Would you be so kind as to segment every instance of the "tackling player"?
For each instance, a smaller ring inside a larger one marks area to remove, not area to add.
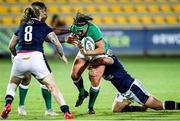
[[[141,82],[135,79],[129,75],[120,62],[117,58],[117,57],[113,55],[106,58],[100,58],[92,62],[89,68],[94,68],[94,67],[102,64],[106,65],[105,71],[103,75],[104,79],[107,80],[111,81],[111,82],[118,91],[118,93],[113,103],[112,107],[112,111],[115,112],[123,112],[140,111],[144,111],[148,108],[154,109],[157,110],[179,110],[180,108],[180,103],[178,103],[174,101],[168,101],[162,102],[157,99],[148,93],[144,88]],[[136,102],[143,106],[128,106],[132,103],[130,102]]]
[[[18,111],[19,115],[27,115],[27,112],[26,112],[24,104],[25,104],[25,100],[28,90],[28,86],[30,83],[31,77],[31,73],[26,73],[26,74],[23,80],[19,86],[19,102]],[[58,114],[56,113],[52,110],[51,94],[45,85],[40,85],[43,98],[44,99],[46,108],[45,115],[54,116]],[[47,7],[46,6],[43,2],[40,2],[36,1],[38,2],[34,2],[31,4],[32,8],[34,5],[34,7],[38,7],[41,9],[39,10],[44,10],[45,12],[47,11]],[[63,29],[53,28],[53,31],[57,34],[63,34],[70,33],[71,31],[67,29]],[[73,38],[70,38],[64,39],[60,38],[62,39],[59,38],[59,41],[62,42],[66,42],[71,43],[71,40],[69,40]],[[46,13],[41,20],[43,22],[45,22],[48,16],[47,15]],[[19,36],[17,35],[19,34],[15,33],[16,36]]]
[[[5,98],[6,102],[5,106],[1,114],[2,119],[3,118],[7,118],[9,113],[11,110],[11,104],[13,101],[16,89],[27,72],[33,74],[39,82],[45,85],[46,85],[53,95],[56,101],[59,105],[62,112],[64,112],[64,115],[66,119],[71,119],[75,117],[70,113],[69,108],[66,104],[63,96],[56,85],[53,75],[49,66],[48,65],[47,61],[44,60],[43,51],[43,43],[45,39],[47,39],[53,43],[62,59],[67,63],[67,60],[64,54],[63,49],[57,37],[53,31],[52,33],[52,29],[43,22],[41,20],[45,15],[46,17],[46,11],[43,10],[38,7],[32,6],[34,7],[29,7],[25,9],[23,19],[22,17],[21,23],[18,30],[17,29],[18,36],[14,35],[11,39],[9,46],[11,53],[15,56],[13,61],[13,65],[11,71],[11,75],[9,84],[8,84]],[[18,46],[17,53],[15,48],[18,43]]]
[[[100,87],[100,80],[104,72],[105,66],[103,65],[99,65],[94,69],[90,69],[89,72],[89,78],[91,82],[91,86],[88,95],[88,91],[85,90],[83,83],[83,79],[81,76],[84,71],[87,67],[91,60],[88,59],[87,56],[93,56],[93,60],[100,57],[105,57],[108,48],[108,44],[107,43],[104,39],[100,29],[99,28],[99,27],[92,23],[93,18],[84,14],[80,13],[77,13],[75,19],[74,17],[74,22],[72,26],[71,25],[71,30],[73,34],[72,36],[76,36],[79,40],[83,39],[85,37],[90,37],[94,40],[96,48],[94,49],[96,50],[88,51],[82,51],[78,53],[74,61],[74,62],[71,73],[71,77],[73,81],[79,92],[79,95],[77,100],[75,106],[76,107],[80,106],[83,102],[84,99],[89,95],[88,111],[86,111],[90,114],[95,114],[95,112],[93,108],[94,106],[95,101],[98,95]]]

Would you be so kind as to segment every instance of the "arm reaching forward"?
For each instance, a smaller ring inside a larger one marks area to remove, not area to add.
[[[68,63],[67,59],[64,54],[63,48],[58,39],[55,33],[53,32],[52,32],[47,35],[47,39],[53,43],[58,53],[61,57],[65,63]]]

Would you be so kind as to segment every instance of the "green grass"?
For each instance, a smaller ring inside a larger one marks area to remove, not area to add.
[[[155,111],[150,109],[146,112],[132,113],[111,113],[111,106],[115,96],[116,92],[115,88],[111,84],[111,83],[104,80],[101,81],[101,89],[95,105],[95,109],[96,113],[95,115],[90,115],[86,114],[88,98],[81,107],[75,109],[74,105],[78,95],[77,90],[73,84],[70,76],[70,72],[72,64],[72,59],[68,65],[63,64],[62,61],[56,60],[50,60],[49,63],[54,74],[59,88],[60,88],[64,95],[65,99],[71,110],[75,114],[76,119],[87,120],[116,120],[120,119],[127,120],[140,120],[163,119],[167,120],[172,119],[180,119],[180,111]],[[177,59],[159,58],[161,59],[143,58],[123,58],[122,61],[126,69],[133,76],[142,81],[145,87],[150,93],[156,97],[161,100],[175,100],[180,102],[180,59],[176,58]],[[44,116],[44,112],[45,108],[43,100],[41,95],[41,91],[38,82],[34,79],[32,79],[26,101],[26,108],[28,115],[23,117],[22,116],[18,116],[17,112],[18,100],[18,90],[14,102],[12,106],[12,111],[9,116],[9,119],[14,120],[22,119],[25,120],[55,120],[64,119],[62,114],[59,110],[58,106],[53,100],[53,109],[61,115],[53,117]],[[4,98],[5,92],[9,77],[11,66],[10,60],[0,59],[0,109],[2,110],[4,103]],[[87,71],[83,74],[86,89],[89,90],[90,84],[88,78]]]

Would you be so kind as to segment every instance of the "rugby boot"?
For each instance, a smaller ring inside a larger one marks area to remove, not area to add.
[[[9,113],[10,113],[11,109],[11,105],[9,104],[7,104],[4,108],[2,112],[1,111],[1,116],[4,120],[5,119],[7,118]]]
[[[75,105],[75,107],[78,107],[83,103],[84,99],[88,97],[89,93],[85,90],[84,95],[79,95]]]

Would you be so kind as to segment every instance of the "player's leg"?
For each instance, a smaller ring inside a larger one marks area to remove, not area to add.
[[[31,73],[26,73],[24,78],[22,80],[19,86],[19,103],[18,110],[18,114],[23,116],[26,115],[27,115],[27,113],[25,109],[25,101],[28,90],[28,86],[30,82],[31,78]]]
[[[5,99],[5,107],[4,107],[2,112],[1,113],[1,117],[3,118],[7,118],[9,113],[11,110],[11,105],[14,99],[15,93],[16,90],[18,85],[20,84],[21,80],[20,78],[13,76],[11,76],[10,79],[10,81],[7,87]]]
[[[3,118],[7,118],[9,113],[11,110],[11,104],[13,101],[15,94],[15,90],[16,92],[17,87],[21,82],[24,77],[25,72],[27,72],[27,70],[30,64],[29,65],[29,61],[25,60],[23,60],[22,55],[16,55],[14,59],[12,68],[11,69],[11,74],[9,84],[8,84],[6,93],[5,100],[6,103],[4,108],[1,114],[2,119]]]
[[[103,65],[99,65],[101,66],[97,66],[89,69],[89,78],[91,82],[91,86],[89,92],[90,94],[88,106],[88,113],[91,114],[95,114],[95,112],[93,108],[94,106],[94,104],[99,93],[100,85],[100,81],[102,76],[104,72],[105,66]]]
[[[62,94],[58,88],[55,82],[55,80],[52,73],[48,75],[42,79],[39,79],[40,83],[44,84],[51,92],[54,98],[60,107],[61,111],[65,114],[65,118],[70,119],[75,117],[71,114],[69,110],[69,106],[67,105],[66,104],[64,98]]]
[[[118,92],[116,97],[115,97],[114,101],[112,105],[112,111],[115,112],[141,112],[146,111],[147,107],[143,105],[141,106],[131,106],[129,105],[133,102],[132,101],[121,95],[122,94]]]
[[[149,97],[145,104],[146,107],[157,110],[180,110],[180,103],[175,101],[166,101],[162,102],[155,98],[156,97],[150,96]]]
[[[31,70],[31,73],[35,75],[35,76],[39,81],[41,84],[45,85],[52,94],[54,97],[56,101],[60,107],[61,111],[64,112],[64,115],[66,119],[70,119],[75,117],[70,113],[69,108],[66,104],[64,98],[62,94],[59,90],[55,82],[55,80],[53,74],[52,74],[50,69],[47,63],[47,62],[44,61],[44,57],[43,57],[42,53],[38,53],[36,52],[33,57],[36,57],[36,60],[34,59],[31,60],[34,66],[32,66],[30,70]]]
[[[40,85],[43,98],[44,99],[46,108],[45,115],[52,116],[54,116],[59,115],[53,111],[52,106],[52,102],[51,93],[46,86],[41,84],[42,85]]]
[[[127,98],[131,98],[133,101],[137,102],[142,105],[147,106],[145,107],[157,110],[176,110],[178,109],[179,111],[180,107],[180,103],[173,101],[168,101],[162,102],[157,99],[149,94],[144,88],[142,84],[142,83],[137,80],[135,80],[130,89],[127,93],[127,95],[131,95]]]
[[[76,107],[80,106],[83,102],[84,99],[88,96],[88,92],[85,90],[83,82],[83,78],[81,76],[84,71],[88,65],[87,61],[85,59],[81,58],[78,56],[74,59],[76,60],[74,61],[71,73],[71,77],[75,86],[76,86],[79,92],[79,95],[77,100],[75,106]]]

